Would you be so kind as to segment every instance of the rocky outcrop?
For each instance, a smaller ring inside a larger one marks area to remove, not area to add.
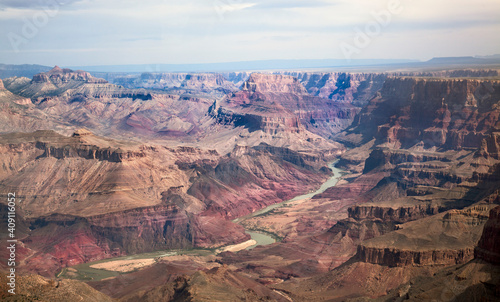
[[[453,265],[466,263],[473,258],[474,252],[472,248],[457,250],[427,250],[421,251],[407,250],[403,250],[391,248],[372,248],[361,245],[357,248],[356,259],[360,261],[375,264],[384,265],[392,267],[411,266],[447,265]]]
[[[436,162],[450,162],[449,155],[447,154],[435,152],[416,152],[408,150],[403,150],[384,148],[374,148],[367,159],[366,159],[363,173],[367,173],[376,168],[384,168],[388,170],[399,164],[406,163],[421,163],[438,161]]]
[[[35,146],[39,149],[43,150],[43,154],[39,157],[53,157],[57,159],[61,159],[74,157],[78,157],[86,159],[96,159],[101,161],[122,162],[126,160],[130,160],[146,156],[143,152],[135,151],[126,151],[119,149],[113,149],[109,148],[103,149],[96,146],[86,145],[82,145],[72,146],[68,145],[64,146],[54,146],[49,143],[43,142],[37,142]]]
[[[327,73],[292,72],[284,72],[283,74],[294,76],[300,81],[311,95],[329,99],[340,102],[346,102],[354,104],[356,106],[364,106],[382,86],[387,76],[386,74],[368,73],[345,73],[341,72]]]
[[[498,126],[500,110],[497,105],[500,97],[500,82],[495,80],[455,79],[396,78],[388,78],[380,92],[356,118],[348,134],[362,134],[367,142],[374,137],[380,142],[385,142],[394,146],[410,147],[421,141],[428,147],[433,146],[450,149],[473,148],[479,148],[483,139],[487,137],[490,131]]]
[[[148,89],[157,89],[166,90],[171,92],[180,91],[194,91],[208,93],[228,93],[237,90],[237,86],[230,81],[227,80],[222,74],[214,73],[143,73],[139,76],[129,76],[117,77],[113,79],[113,83],[131,89],[143,88]]]
[[[447,212],[403,224],[400,229],[363,242],[357,247],[356,259],[359,261],[374,264],[384,265],[392,267],[419,266],[444,265],[452,265],[466,263],[474,258],[474,247],[487,220],[486,214],[492,206],[483,204],[474,206],[461,210],[451,210]]]
[[[45,73],[40,73],[33,76],[33,83],[51,83],[55,85],[66,83],[70,81],[78,81],[88,83],[99,84],[103,84],[108,83],[105,79],[94,78],[90,73],[80,70],[74,71],[70,69],[62,69],[56,65],[53,69]]]
[[[217,122],[224,125],[230,125],[236,127],[244,126],[246,128],[251,132],[259,130],[269,134],[274,135],[282,132],[297,133],[305,131],[298,118],[290,114],[283,116],[276,115],[276,116],[254,114],[250,113],[246,113],[242,114],[219,107],[215,116]]]
[[[231,72],[227,73],[222,73],[225,78],[233,83],[238,87],[241,87],[243,84],[249,77],[251,73],[249,72]]]
[[[62,97],[67,98],[69,102],[81,102],[88,98],[128,98],[144,100],[152,100],[151,94],[143,90],[133,90],[110,84],[106,80],[93,77],[90,73],[79,70],[75,71],[68,69],[62,69],[57,66],[47,72],[34,75],[32,81],[26,81],[16,78],[9,80],[7,88],[15,93],[25,97],[32,98],[36,104],[38,104],[49,101],[54,98]]]
[[[228,96],[220,102],[216,102],[211,108],[210,113],[216,116],[219,123],[239,125],[243,125],[252,130],[262,130],[274,134],[285,131],[300,132],[302,128],[325,137],[329,137],[333,134],[348,126],[358,111],[358,109],[346,103],[341,103],[326,99],[309,95],[304,86],[295,78],[287,75],[265,74],[252,74],[242,86],[241,90]]]
[[[500,264],[500,207],[496,207],[490,211],[489,218],[485,226],[480,240],[474,252],[475,258],[483,259],[488,262],[496,264]]]
[[[125,302],[142,301],[147,302],[160,301],[236,301],[240,300],[245,301],[257,301],[265,299],[269,301],[286,302],[290,301],[284,295],[253,280],[244,274],[225,265],[207,270],[199,271],[189,276],[180,276],[153,288],[136,292],[132,295],[120,299]]]
[[[500,132],[492,132],[489,136],[484,139],[483,140],[480,149],[478,150],[476,155],[479,156],[487,157],[491,157],[495,159],[500,159]]]
[[[16,282],[16,294],[12,295],[7,292],[7,288],[5,284],[9,282],[6,277],[7,273],[2,272],[0,279],[3,285],[0,289],[0,299],[3,301],[49,301],[54,302],[77,301],[89,302],[92,301],[111,302],[115,300],[93,288],[82,281],[62,279],[64,280],[57,280],[45,278],[39,275],[17,275]]]
[[[301,95],[303,94],[307,94],[307,91],[297,78],[289,76],[254,73],[253,72],[247,80],[243,85],[241,89],[243,91],[248,91],[253,93],[257,92],[265,94],[268,93],[288,93]]]
[[[396,208],[382,206],[368,205],[362,205],[351,207],[348,210],[349,217],[357,220],[370,219],[380,219],[387,222],[390,221],[402,223],[419,219],[439,213],[439,210],[437,206],[429,204],[424,205],[400,207]]]

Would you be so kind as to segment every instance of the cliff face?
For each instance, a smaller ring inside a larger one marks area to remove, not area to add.
[[[480,148],[477,153],[477,156],[481,156],[486,157],[486,158],[491,157],[495,159],[500,159],[500,132],[492,132],[491,134],[484,139],[483,140]]]
[[[281,115],[277,114],[273,116],[268,114],[262,115],[251,113],[240,113],[220,107],[219,108],[215,116],[218,123],[225,125],[231,125],[235,127],[243,126],[251,132],[259,130],[272,135],[275,135],[282,132],[297,133],[303,132],[304,128],[300,123],[298,118],[290,114]]]
[[[62,69],[56,65],[53,69],[48,72],[44,73],[40,73],[33,76],[33,82],[38,83],[51,83],[55,85],[66,83],[70,81],[79,81],[87,83],[102,84],[109,83],[103,79],[95,78],[87,72],[79,70],[75,71],[68,69]]]
[[[410,251],[387,248],[382,249],[378,248],[370,248],[360,245],[358,248],[356,256],[358,260],[368,263],[391,266],[417,266],[440,265],[453,265],[466,263],[472,259],[474,253],[472,248],[460,250],[444,250],[422,251]]]
[[[307,94],[307,90],[301,84],[297,78],[289,76],[279,75],[263,74],[253,73],[247,80],[243,85],[241,89],[244,91],[254,92],[259,92],[264,94],[269,93],[282,93],[303,94]]]
[[[298,79],[311,95],[329,99],[340,102],[346,102],[351,103],[356,106],[364,106],[382,86],[387,76],[386,74],[364,73],[344,73],[340,72],[332,73],[284,72],[284,74],[294,76]]]
[[[216,113],[218,121],[222,123],[232,123],[239,126],[244,125],[253,131],[258,129],[274,134],[284,131],[300,132],[302,128],[324,137],[328,137],[346,127],[353,119],[358,109],[348,104],[335,102],[331,100],[309,95],[306,89],[296,78],[285,75],[259,74],[252,74],[242,86],[241,91],[231,94],[225,99],[215,104],[212,110],[212,114]]]
[[[419,219],[424,218],[424,217],[437,214],[439,210],[436,206],[428,204],[426,205],[410,206],[397,208],[369,205],[362,205],[350,207],[348,210],[349,217],[357,220],[370,219],[380,219],[384,221],[393,221],[398,223],[402,223]]]
[[[490,211],[490,215],[488,220],[485,226],[480,240],[474,252],[475,258],[479,258],[494,264],[500,264],[500,207],[496,207]]]
[[[206,114],[213,100],[195,97],[165,94],[153,94],[143,89],[129,89],[103,82],[84,72],[64,70],[57,70],[37,75],[33,80],[22,78],[11,78],[6,81],[6,88],[22,96],[35,109],[29,110],[17,107],[16,114],[9,114],[11,120],[15,121],[16,115],[25,117],[19,128],[11,127],[13,131],[19,131],[30,132],[41,129],[56,129],[63,133],[68,134],[72,133],[76,128],[85,127],[99,134],[117,137],[129,137],[134,134],[137,139],[170,136],[174,137],[196,135],[201,132],[202,124],[207,124]],[[2,94],[0,100],[7,99]]]
[[[152,89],[170,90],[174,89],[187,90],[193,90],[206,93],[217,92],[224,93],[237,90],[237,86],[230,81],[226,80],[222,74],[210,73],[195,73],[191,74],[187,73],[144,73],[139,76],[131,76],[114,78],[112,83],[131,89],[141,88]]]
[[[483,205],[471,207],[463,210],[452,210],[445,213],[418,220],[402,225],[402,229],[365,241],[358,246],[356,257],[359,261],[370,263],[395,267],[403,266],[453,265],[469,262],[474,256],[474,247],[487,220],[486,214],[492,206]]]
[[[0,149],[3,155],[0,161],[0,192],[14,191],[23,198],[22,209],[31,230],[22,241],[28,254],[33,254],[26,262],[25,269],[48,275],[63,267],[116,256],[157,250],[202,247],[211,248],[244,241],[249,238],[241,226],[233,224],[230,220],[301,193],[322,182],[327,175],[317,171],[323,165],[319,157],[263,144],[256,147],[240,147],[224,157],[213,150],[202,150],[192,147],[169,148],[161,146],[147,146],[99,137],[86,130],[78,130],[70,138],[51,131],[0,135]]]
[[[106,80],[93,77],[90,73],[79,70],[75,71],[68,69],[62,69],[57,66],[48,72],[36,74],[31,81],[21,81],[16,78],[8,81],[7,89],[15,93],[25,97],[31,98],[37,103],[47,102],[48,100],[59,96],[63,96],[71,102],[77,102],[85,98],[93,97],[98,98],[129,98],[146,100],[151,99],[151,95],[144,91],[125,89],[115,85],[109,84]]]
[[[423,141],[426,146],[436,146],[450,149],[471,148],[478,148],[491,130],[500,127],[498,102],[500,95],[500,82],[493,80],[453,79],[388,78],[378,96],[370,101],[353,123],[353,129],[351,133],[362,133],[366,138],[376,137],[379,142],[386,142],[395,146],[411,146],[418,142]]]

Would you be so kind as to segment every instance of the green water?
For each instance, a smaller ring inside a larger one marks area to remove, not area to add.
[[[66,267],[57,275],[58,277],[88,281],[99,281],[103,279],[120,275],[120,273],[101,269],[96,269],[89,267],[96,264],[119,260],[146,259],[154,259],[160,257],[179,255],[189,255],[204,256],[214,254],[214,250],[202,249],[192,249],[190,250],[170,250],[139,254],[107,259],[71,266],[77,271],[72,276]],[[274,210],[284,206],[294,201],[311,198],[315,195],[323,192],[328,188],[336,185],[341,175],[342,170],[335,168],[336,161],[328,165],[334,174],[317,190],[307,194],[301,195],[289,200],[276,204],[271,205],[248,215],[233,220],[233,222],[238,223],[247,219],[261,215],[267,214]],[[247,248],[247,250],[260,245],[267,245],[275,243],[276,239],[269,234],[252,230],[246,230],[246,233],[250,235],[252,239],[256,241],[256,244]]]
[[[101,260],[81,264],[70,267],[77,271],[73,274],[66,267],[56,276],[61,278],[74,279],[88,281],[99,281],[103,279],[120,275],[122,273],[99,269],[91,268],[90,266],[97,264],[120,260],[148,259],[152,259],[169,256],[180,255],[187,255],[204,256],[213,254],[213,250],[203,249],[194,249],[190,250],[171,250],[151,252],[132,255]]]
[[[342,175],[343,170],[339,169],[335,167],[336,162],[329,164],[329,168],[332,170],[333,174],[319,189],[313,192],[298,196],[286,201],[280,203],[274,204],[245,216],[233,220],[233,222],[238,223],[250,218],[267,214],[274,210],[287,205],[289,203],[299,200],[307,199],[311,198],[315,195],[322,193],[327,189],[336,185]],[[247,230],[246,233],[250,235],[252,239],[258,243],[247,248],[247,250],[255,247],[261,245],[267,245],[277,242],[272,236],[261,232],[255,231],[251,231]]]

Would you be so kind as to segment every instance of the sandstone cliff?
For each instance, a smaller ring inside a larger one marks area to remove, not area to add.
[[[359,245],[356,255],[357,260],[369,263],[391,266],[415,266],[438,265],[452,265],[469,262],[474,256],[474,247],[487,220],[486,214],[492,206],[483,205],[461,210],[455,210],[405,224],[402,229],[368,240]]]
[[[20,79],[9,79],[7,89],[22,96],[30,98],[37,101],[38,103],[46,101],[47,98],[63,95],[73,101],[77,101],[83,97],[93,97],[100,98],[107,97],[116,98],[151,99],[151,95],[142,90],[136,90],[124,89],[116,85],[110,84],[103,79],[96,78],[92,76],[87,72],[79,70],[75,71],[68,69],[62,69],[57,66],[48,72],[34,75],[32,81],[20,81]]]
[[[141,88],[152,89],[159,89],[173,92],[177,90],[180,91],[193,91],[196,93],[227,93],[236,90],[238,86],[227,80],[222,74],[212,73],[195,73],[191,74],[187,73],[144,73],[139,76],[130,76],[114,78],[112,83],[131,89]]]
[[[364,106],[382,86],[387,76],[386,74],[368,73],[345,73],[341,72],[327,73],[292,72],[284,72],[284,74],[296,77],[304,86],[311,95],[329,99],[340,102],[346,102],[351,103],[356,106]]]
[[[230,222],[230,220],[301,193],[322,182],[327,175],[317,171],[323,165],[320,157],[266,145],[237,148],[228,155],[219,155],[216,151],[187,147],[172,148],[113,140],[96,136],[87,130],[77,130],[70,138],[51,131],[40,131],[33,133],[15,133],[0,136],[0,148],[2,152],[0,175],[0,192],[14,191],[23,198],[22,208],[24,217],[32,230],[23,241],[29,257],[25,259],[25,269],[49,276],[62,267],[122,255],[165,249],[200,247],[212,248],[244,241],[249,238],[242,227]]]
[[[367,107],[356,117],[352,129],[347,132],[348,136],[358,133],[362,134],[367,142],[374,136],[380,142],[385,142],[393,146],[409,147],[421,141],[427,146],[435,146],[449,149],[472,148],[478,148],[491,130],[500,127],[498,102],[500,95],[500,82],[495,80],[451,79],[399,78],[388,78],[378,96],[371,100]]]
[[[286,131],[301,132],[301,128],[323,136],[327,138],[344,128],[348,126],[358,111],[358,109],[348,104],[335,102],[331,100],[309,95],[304,86],[294,77],[283,75],[259,74],[252,74],[242,86],[241,91],[236,92],[214,105],[211,111],[220,123],[231,123],[235,125],[246,126],[252,130],[260,129],[266,132],[274,133]]]

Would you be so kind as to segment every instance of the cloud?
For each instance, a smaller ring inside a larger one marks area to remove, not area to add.
[[[386,10],[389,0],[155,0],[0,0],[0,45],[1,59],[10,62],[51,63],[73,65],[155,62],[167,63],[190,62],[242,61],[256,59],[291,58],[333,58],[339,56],[339,42],[352,40],[357,28],[362,29],[375,21],[372,13]],[[404,10],[400,13],[392,15],[389,23],[359,57],[427,58],[436,55],[500,53],[500,40],[490,38],[498,35],[499,26],[500,0],[442,0],[400,0]],[[65,6],[42,27],[38,28],[37,35],[21,46],[21,51],[18,55],[9,53],[10,45],[8,38],[10,32],[22,36],[26,21],[33,22],[44,6],[60,3]]]

